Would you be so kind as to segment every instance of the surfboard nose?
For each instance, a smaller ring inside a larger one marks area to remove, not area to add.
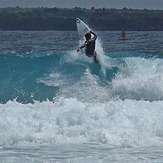
[[[76,18],[76,22],[79,23],[80,23],[80,19],[78,18]]]

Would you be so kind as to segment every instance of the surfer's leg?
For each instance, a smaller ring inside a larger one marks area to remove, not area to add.
[[[94,62],[97,63],[99,62],[96,57],[97,57],[97,54],[95,50],[94,52]]]

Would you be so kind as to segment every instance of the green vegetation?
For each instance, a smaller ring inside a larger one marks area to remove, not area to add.
[[[163,31],[163,10],[146,10],[148,9],[141,10],[122,8],[124,9],[95,9],[93,6],[91,9],[79,8],[68,9],[54,8],[21,8],[18,7],[14,8],[0,8],[0,28],[3,30],[76,30],[76,26],[75,21],[76,17],[80,18],[90,25],[92,27],[97,30],[124,30],[133,31],[131,30],[140,31]]]

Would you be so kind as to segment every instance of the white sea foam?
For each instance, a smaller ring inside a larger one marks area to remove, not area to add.
[[[66,98],[70,97],[74,97],[78,99],[83,102],[93,102],[91,101],[98,102],[109,101],[111,98],[111,92],[109,86],[109,85],[102,84],[98,76],[91,74],[89,69],[86,69],[85,72],[79,81],[76,81],[73,85],[72,82],[67,86],[65,86],[61,87],[58,93],[58,95],[59,95]]]
[[[139,100],[141,99],[153,101],[154,100],[163,100],[163,66],[162,68],[163,61],[159,59],[145,59],[141,58],[129,57],[130,58],[125,58],[125,63],[127,64],[123,67],[119,67],[119,72],[112,81],[112,90],[113,94],[117,94],[121,97],[126,98],[138,99]]]
[[[59,73],[52,73],[48,75],[46,75],[46,77],[39,79],[38,78],[38,82],[40,82],[46,84],[48,86],[52,86],[56,87],[60,86],[64,86],[67,81],[66,76],[63,75]]]
[[[15,101],[10,101],[5,104],[0,104],[0,115],[1,113],[0,121],[0,145],[27,144],[44,144],[81,143],[91,143],[109,144],[114,146],[131,147],[139,146],[143,147],[150,146],[162,146],[163,144],[162,140],[163,134],[163,114],[162,110],[163,106],[163,101],[153,102],[144,101],[126,100],[123,101],[119,100],[114,100],[103,103],[97,102],[82,102],[74,98],[59,98],[53,102],[48,101],[42,102],[36,102],[33,104],[22,104]]]

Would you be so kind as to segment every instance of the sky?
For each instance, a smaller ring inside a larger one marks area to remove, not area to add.
[[[124,7],[136,9],[159,9],[163,10],[163,0],[0,0],[0,8],[5,7],[14,7],[18,6],[21,7],[34,7],[32,8],[39,7],[47,7],[51,8],[55,7],[64,8],[72,8],[74,7],[89,8],[93,7],[98,8],[104,8],[102,7],[109,8],[116,8],[121,9]]]

